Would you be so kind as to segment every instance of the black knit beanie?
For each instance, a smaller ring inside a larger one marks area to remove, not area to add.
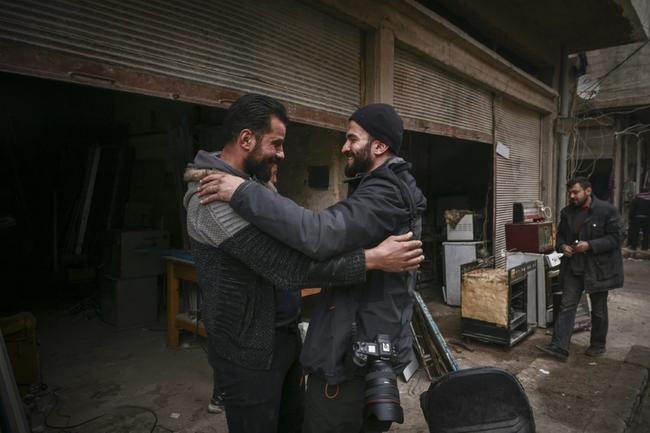
[[[389,146],[393,153],[398,154],[402,142],[403,132],[403,122],[392,106],[382,103],[376,103],[365,106],[359,109],[352,114],[349,120],[357,123],[374,138],[384,143]]]

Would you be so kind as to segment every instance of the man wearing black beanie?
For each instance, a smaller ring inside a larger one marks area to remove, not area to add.
[[[376,103],[365,106],[359,109],[352,114],[349,120],[355,122],[360,126],[371,136],[375,139],[388,145],[393,154],[398,155],[403,137],[403,124],[401,119],[392,106],[381,103]]]
[[[347,157],[345,172],[349,178],[349,198],[319,212],[304,209],[292,201],[253,182],[223,174],[210,175],[204,179],[200,193],[203,204],[215,200],[230,201],[231,206],[239,215],[270,235],[316,260],[323,260],[344,252],[377,244],[389,235],[413,232],[415,240],[421,235],[421,214],[426,206],[426,200],[409,171],[411,165],[397,156],[403,137],[403,122],[392,106],[385,104],[369,104],[350,115],[341,152]],[[308,375],[304,433],[324,432],[357,433],[364,427],[367,431],[386,431],[387,425],[378,427],[373,405],[364,405],[364,392],[368,367],[360,367],[352,363],[354,342],[374,342],[379,334],[387,335],[396,351],[396,358],[391,365],[394,374],[399,374],[414,359],[410,323],[414,300],[415,272],[388,273],[381,271],[370,271],[365,284],[334,289],[324,288],[313,312],[301,356],[301,362]],[[400,408],[394,411],[392,421],[403,422],[403,415]]]

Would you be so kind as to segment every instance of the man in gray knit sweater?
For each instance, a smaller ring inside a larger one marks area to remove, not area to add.
[[[300,309],[300,288],[343,286],[365,282],[367,270],[377,269],[396,272],[416,269],[423,258],[419,241],[409,241],[410,235],[392,236],[375,248],[367,250],[358,249],[324,261],[315,261],[260,231],[237,215],[227,202],[215,202],[201,206],[199,180],[216,169],[249,180],[265,183],[270,179],[271,165],[284,157],[283,144],[288,121],[284,107],[272,98],[256,95],[246,95],[234,103],[228,111],[224,124],[229,140],[221,154],[199,152],[185,174],[189,187],[185,199],[188,229],[197,266],[198,280],[203,293],[202,313],[208,335],[210,363],[223,396],[229,430],[233,432],[300,432],[303,414],[303,394],[298,356],[301,346],[296,324]]]

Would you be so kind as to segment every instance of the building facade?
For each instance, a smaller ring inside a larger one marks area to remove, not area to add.
[[[317,210],[345,197],[338,148],[349,114],[363,104],[380,101],[393,104],[406,121],[405,155],[414,162],[416,174],[431,202],[430,227],[434,244],[441,231],[440,216],[445,207],[461,206],[482,212],[486,221],[484,237],[492,241],[492,250],[502,265],[505,246],[504,225],[511,221],[512,202],[538,200],[557,205],[558,135],[553,125],[561,110],[567,53],[641,40],[648,35],[639,17],[647,12],[632,0],[609,0],[586,12],[579,1],[505,2],[354,1],[328,0],[298,2],[290,0],[260,1],[249,0],[114,2],[98,1],[2,2],[3,18],[0,24],[0,71],[226,109],[242,93],[257,92],[276,97],[287,105],[292,121],[298,124],[293,152],[302,158],[279,177],[290,197]],[[328,174],[329,182],[311,182],[310,175],[319,172]],[[608,31],[581,32],[608,22]]]

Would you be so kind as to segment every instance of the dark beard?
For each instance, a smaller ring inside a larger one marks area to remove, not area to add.
[[[347,177],[354,177],[362,173],[368,172],[370,169],[372,164],[371,155],[371,144],[374,139],[373,138],[369,138],[365,146],[356,154],[353,153],[353,160],[351,164],[346,164],[344,171]]]
[[[579,201],[574,202],[572,201],[573,206],[576,207],[583,207],[584,205],[587,201],[589,197],[587,195],[581,202]]]
[[[254,177],[259,181],[263,183],[269,182],[272,176],[272,164],[277,163],[277,159],[274,157],[267,159],[261,159],[259,149],[261,137],[256,137],[256,145],[250,155],[245,159],[244,164],[245,172]]]

